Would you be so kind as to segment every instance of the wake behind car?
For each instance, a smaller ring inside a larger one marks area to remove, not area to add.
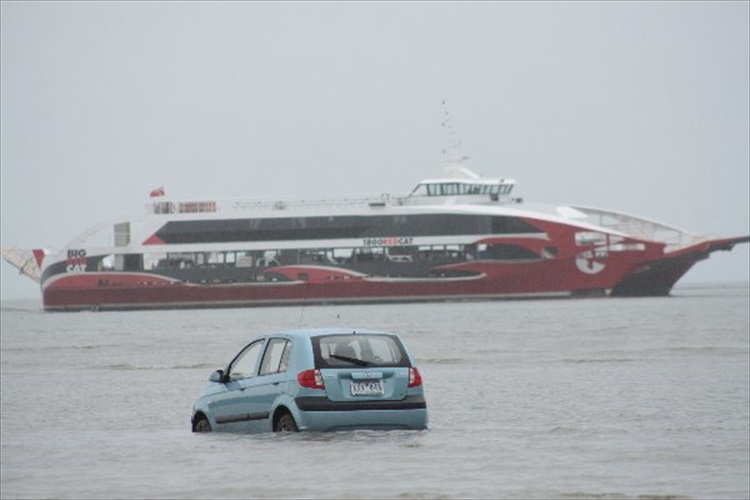
[[[193,406],[192,432],[222,431],[250,433],[276,431],[328,431],[362,429],[400,429],[421,430],[427,428],[428,417],[421,375],[401,338],[394,333],[371,330],[335,328],[278,332],[260,336],[249,343],[235,356],[225,369],[212,372],[210,382]]]

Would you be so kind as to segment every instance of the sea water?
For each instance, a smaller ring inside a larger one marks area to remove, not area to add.
[[[750,494],[749,364],[750,330],[748,283],[676,287],[671,297],[458,302],[386,305],[345,305],[176,311],[43,313],[37,302],[3,303],[1,330],[0,497],[5,498],[595,498],[748,498]],[[424,380],[430,420],[429,431],[354,432],[245,435],[190,433],[190,407],[214,369],[221,368],[256,333],[282,329],[333,325],[374,328],[399,332],[415,355]]]

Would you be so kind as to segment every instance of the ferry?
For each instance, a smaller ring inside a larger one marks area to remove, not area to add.
[[[144,214],[104,222],[78,235],[62,250],[2,248],[2,257],[40,285],[44,311],[124,310],[350,303],[368,303],[595,296],[665,296],[693,265],[718,250],[731,250],[735,244],[750,242],[750,237],[708,238],[636,216],[591,207],[532,204],[514,196],[515,180],[483,178],[461,166],[451,166],[441,178],[423,180],[409,194],[333,200],[167,201],[163,189],[154,191]]]

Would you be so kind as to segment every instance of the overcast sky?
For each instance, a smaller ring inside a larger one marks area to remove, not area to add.
[[[632,213],[699,233],[732,236],[749,234],[750,149],[749,2],[376,2],[372,3],[256,2],[1,2],[1,19],[1,246],[60,248],[91,225],[118,215],[143,212],[150,190],[161,185],[175,199],[288,196],[326,197],[408,192],[420,179],[442,175],[447,139],[443,129],[441,101],[446,100],[469,167],[488,176],[516,178],[518,194],[528,201],[580,204]],[[747,243],[697,264],[681,282],[749,281]],[[39,297],[38,286],[4,261],[0,265],[1,299]]]

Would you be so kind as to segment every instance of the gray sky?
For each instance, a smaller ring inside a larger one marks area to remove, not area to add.
[[[470,168],[485,175],[516,178],[518,194],[528,201],[580,204],[623,211],[700,233],[732,236],[750,233],[750,2],[434,2],[315,3],[309,2],[1,2],[1,19],[1,245],[34,248],[64,246],[74,236],[103,219],[143,211],[150,189],[163,185],[173,198],[300,196],[325,197],[408,192],[420,179],[442,175],[446,136],[440,126],[445,98]],[[699,263],[681,282],[748,281],[748,244]],[[0,264],[1,298],[39,297],[38,286],[4,262]]]

